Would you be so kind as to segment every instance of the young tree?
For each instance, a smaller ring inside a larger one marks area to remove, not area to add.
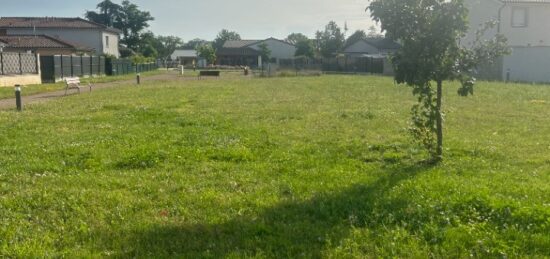
[[[326,26],[324,31],[317,31],[316,36],[317,44],[321,55],[327,58],[331,57],[337,54],[341,50],[344,45],[345,40],[345,36],[340,27],[333,20]]]
[[[293,33],[289,35],[288,35],[286,39],[284,40],[287,42],[295,45],[300,42],[307,41],[309,41],[309,38],[305,35],[301,33]]]
[[[237,32],[229,31],[225,29],[221,30],[223,31],[220,31],[213,43],[212,47],[217,50],[222,48],[226,41],[235,40],[241,40],[241,38],[239,34]]]
[[[260,54],[262,58],[264,64],[265,63],[269,63],[270,61],[271,56],[272,52],[271,51],[268,47],[266,43],[265,42],[258,45]]]
[[[442,160],[443,152],[443,122],[442,101],[443,81],[448,80],[459,80],[462,84],[458,94],[465,96],[473,93],[475,67],[482,61],[493,60],[507,52],[506,39],[500,35],[489,41],[476,40],[470,48],[466,48],[460,45],[460,41],[467,31],[467,17],[468,11],[461,0],[373,0],[368,8],[373,19],[381,24],[382,30],[386,32],[386,36],[400,42],[402,46],[391,59],[395,70],[395,80],[399,83],[406,84],[413,88],[413,94],[418,97],[418,104],[412,108],[413,126],[410,130],[416,138],[420,139],[429,152],[433,161],[438,162]],[[436,89],[433,88],[432,82],[436,83]]]
[[[209,64],[214,64],[216,60],[216,51],[211,44],[204,44],[203,45],[199,45],[196,49],[199,57],[206,59]]]

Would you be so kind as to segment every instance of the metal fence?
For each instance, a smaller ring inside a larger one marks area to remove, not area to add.
[[[317,70],[327,72],[337,72],[360,73],[385,74],[389,72],[390,68],[390,64],[386,62],[386,58],[364,57],[339,57],[337,58],[333,58],[311,59],[307,58],[285,59],[279,60],[280,69],[312,70]]]
[[[34,74],[38,74],[39,68],[38,57],[36,54],[22,53],[18,53],[0,52],[0,75],[13,75]]]
[[[124,75],[133,73],[137,73],[155,70],[158,69],[158,65],[155,63],[133,64],[131,60],[127,59],[108,59],[106,67],[106,73],[109,75]]]
[[[100,56],[76,56],[57,55],[55,56],[44,56],[40,57],[42,78],[43,82],[55,82],[68,77],[81,77],[105,75],[105,58]]]

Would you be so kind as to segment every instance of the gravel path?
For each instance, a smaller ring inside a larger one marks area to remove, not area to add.
[[[26,96],[23,96],[22,100],[24,105],[34,104],[46,102],[50,100],[60,98],[65,95],[65,90],[55,91],[49,92]],[[193,77],[189,78],[185,78],[179,77],[177,73],[172,72],[164,74],[151,76],[141,78],[142,82],[152,81],[167,80],[197,80]],[[125,84],[134,83],[135,79],[131,80],[127,80],[104,83],[94,84],[92,91],[97,91],[105,88],[109,88]],[[7,99],[0,99],[0,110],[15,109],[15,98],[11,98]],[[89,87],[81,87],[81,94],[89,94]],[[69,94],[75,94],[76,90],[73,89],[69,90]]]

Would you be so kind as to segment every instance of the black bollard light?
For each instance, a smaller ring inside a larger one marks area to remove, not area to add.
[[[140,82],[140,73],[138,73],[137,76],[137,83],[139,86]]]
[[[15,89],[16,105],[18,111],[22,111],[22,107],[21,90],[21,86],[19,85],[15,85]]]

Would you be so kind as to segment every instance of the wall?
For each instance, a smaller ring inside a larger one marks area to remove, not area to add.
[[[119,35],[118,35],[114,33],[107,32],[103,32],[102,34],[102,38],[103,54],[114,55],[117,59],[120,56],[118,47],[119,45]],[[107,46],[106,37],[107,35],[109,38],[109,43]]]
[[[281,59],[290,59],[294,58],[296,51],[296,47],[292,45],[285,43],[275,39],[269,39],[267,40],[251,46],[250,46],[252,49],[259,50],[259,45],[263,44],[264,42],[271,51],[271,56],[272,58]]]
[[[488,22],[493,21],[498,21],[499,8],[503,5],[500,1],[492,0],[465,0],[465,4],[469,11],[469,27],[470,29],[462,41],[462,45],[466,46],[470,45],[475,39],[477,30],[482,27]],[[495,25],[495,27],[486,32],[486,34],[484,38],[488,39],[494,37],[496,34],[498,29]]]
[[[510,46],[550,46],[550,35],[549,31],[550,25],[550,4],[532,3],[528,4],[508,3],[502,12],[501,25],[501,33],[507,37]],[[522,7],[527,8],[527,15],[528,19],[526,27],[517,28],[512,26],[512,11],[516,7]]]
[[[550,47],[514,47],[512,54],[503,58],[503,65],[502,78],[506,79],[508,71],[510,72],[510,81],[533,82],[550,82]]]
[[[1,76],[0,74],[0,87],[12,87],[16,85],[16,84],[23,85],[41,84],[42,83],[40,74],[31,74],[27,75],[13,75]]]
[[[102,55],[103,45],[102,39],[102,35],[101,31],[92,29],[57,29],[37,28],[35,34],[43,34],[54,37],[58,37],[62,40],[92,48],[95,50],[95,54]],[[12,28],[7,30],[8,35],[16,35],[18,34],[33,35],[33,28],[27,29]]]

